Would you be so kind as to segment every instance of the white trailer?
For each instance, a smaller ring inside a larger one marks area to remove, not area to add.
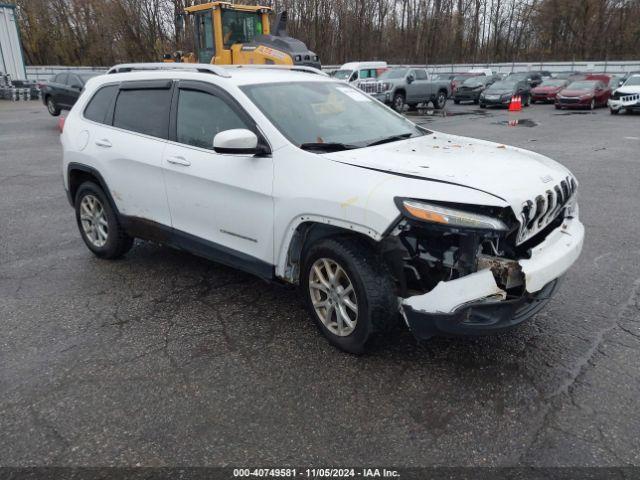
[[[0,3],[0,73],[6,74],[10,75],[11,80],[27,80],[26,72],[16,16],[15,5]]]

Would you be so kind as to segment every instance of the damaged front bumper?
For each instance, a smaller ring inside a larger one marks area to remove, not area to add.
[[[409,327],[416,337],[425,339],[437,335],[474,335],[494,333],[514,326],[529,318],[540,310],[553,295],[559,279],[579,257],[584,242],[584,225],[576,218],[567,218],[562,225],[550,233],[545,240],[531,250],[530,258],[518,260],[524,276],[524,295],[517,297],[508,297],[506,292],[498,286],[490,269],[484,269],[451,281],[441,281],[430,291],[424,294],[405,298],[401,305],[402,312]]]

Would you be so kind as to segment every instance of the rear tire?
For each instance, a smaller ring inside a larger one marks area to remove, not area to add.
[[[354,354],[362,354],[370,337],[375,333],[389,330],[398,321],[398,302],[392,278],[383,260],[367,243],[362,240],[342,237],[324,239],[311,246],[305,254],[301,275],[300,285],[309,313],[322,333],[331,344],[346,352]],[[345,314],[349,315],[348,322],[343,319]],[[348,295],[348,301],[341,296]]]
[[[107,259],[116,259],[127,253],[133,246],[134,238],[126,234],[120,225],[116,214],[109,201],[100,186],[92,182],[85,182],[80,185],[76,194],[75,202],[76,218],[78,227],[83,240],[87,246],[97,257]]]
[[[488,107],[483,103],[480,103],[480,105],[479,105],[481,109],[484,109]]]
[[[439,91],[436,97],[432,102],[435,109],[441,110],[445,108],[447,97],[447,93],[444,91]],[[455,104],[455,99],[454,102]]]
[[[405,103],[405,97],[403,93],[396,93],[393,98],[393,101],[392,106],[395,111],[399,113],[402,113],[404,109]]]
[[[460,100],[454,99],[454,103],[455,105],[459,105],[460,104]]]
[[[61,110],[57,105],[53,97],[49,96],[46,101],[47,105],[47,109],[51,116],[59,116],[61,112]]]
[[[619,110],[616,110],[612,108],[610,108],[610,113],[611,115],[615,115],[619,114]]]

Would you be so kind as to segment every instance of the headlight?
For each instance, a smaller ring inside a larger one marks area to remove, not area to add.
[[[437,224],[454,227],[496,230],[508,230],[507,225],[500,220],[486,215],[464,211],[416,200],[406,199],[400,199],[397,203],[401,210],[410,217],[415,219]]]
[[[392,89],[393,85],[394,84],[390,83],[386,82],[388,83],[383,83],[383,87],[384,91],[388,91]]]

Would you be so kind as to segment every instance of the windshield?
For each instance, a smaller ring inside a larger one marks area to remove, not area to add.
[[[394,79],[403,78],[407,73],[408,69],[392,69],[386,71],[378,77],[378,78],[382,80],[387,79]]]
[[[516,84],[516,82],[506,81],[498,81],[489,87],[489,90],[510,90],[514,88]]]
[[[473,76],[474,75],[467,74],[463,74],[465,75],[457,75],[452,79],[455,81],[463,81]]]
[[[640,76],[632,76],[634,77],[630,77],[624,84],[624,86],[640,86]]]
[[[539,86],[542,87],[558,87],[566,85],[566,81],[561,79],[549,79],[551,80],[546,80]]]
[[[486,81],[487,77],[472,77],[465,80],[462,85],[464,86],[471,87],[475,87],[484,85]]]
[[[578,81],[570,84],[567,88],[570,89],[575,89],[579,90],[584,89],[591,89],[595,88],[597,81]]]
[[[346,80],[350,77],[353,72],[353,70],[336,70],[338,71],[334,72],[332,76],[337,79],[342,80]]]
[[[224,48],[229,49],[234,43],[250,43],[256,35],[261,35],[263,32],[261,16],[258,12],[243,12],[232,10],[222,10],[222,27]]]
[[[513,73],[509,75],[508,78],[515,80],[523,80],[527,78],[528,78],[529,74],[527,73]]]
[[[281,133],[297,146],[327,144],[343,144],[351,148],[360,148],[380,140],[396,136],[422,136],[426,132],[362,92],[349,86],[335,82],[303,81],[297,82],[245,85],[241,88],[250,99],[269,119]]]

